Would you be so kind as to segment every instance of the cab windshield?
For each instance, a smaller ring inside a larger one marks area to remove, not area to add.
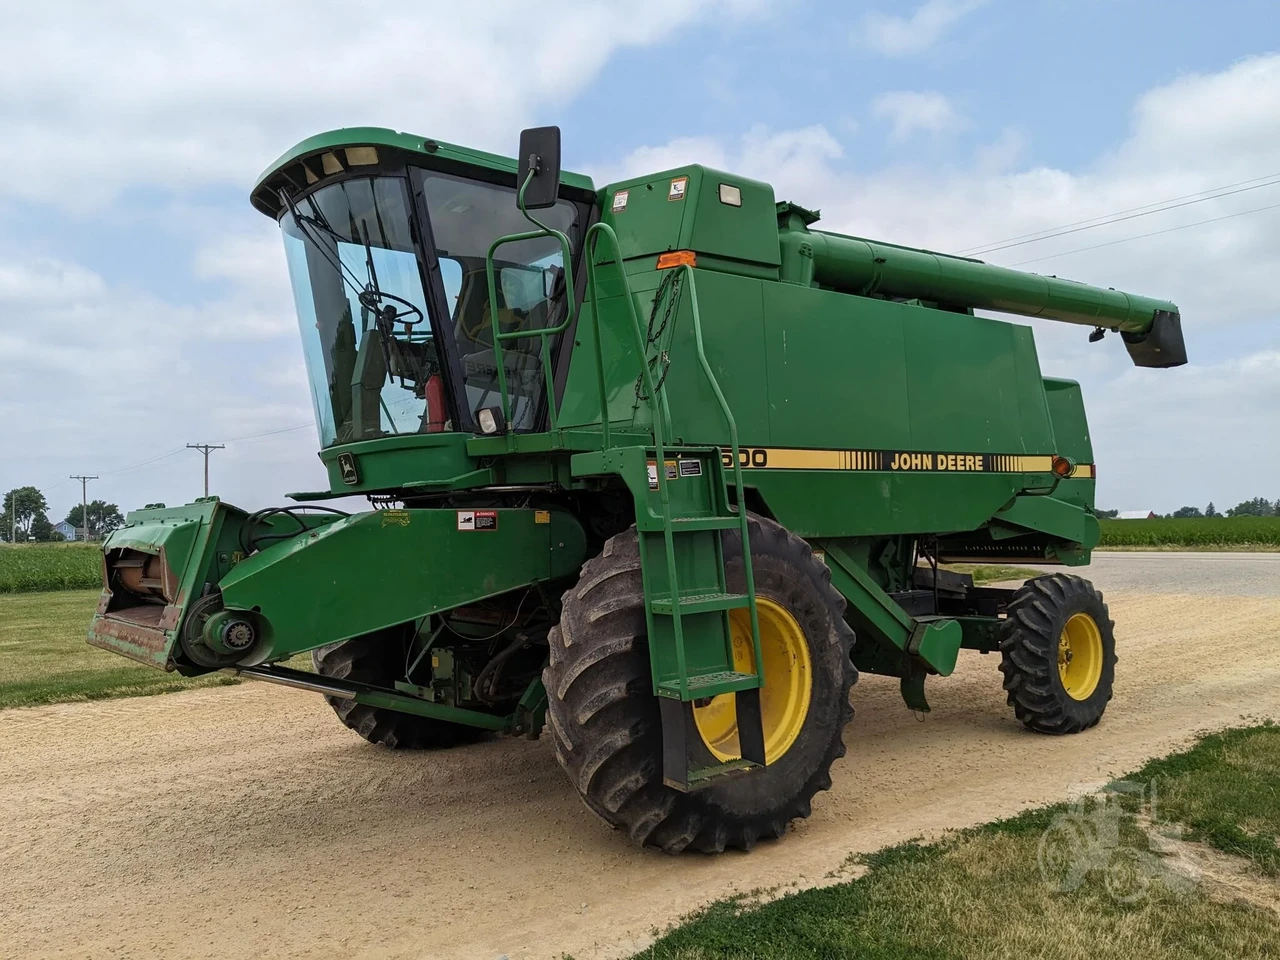
[[[477,409],[500,403],[492,332],[499,331],[529,331],[560,323],[565,305],[564,267],[558,242],[548,237],[503,246],[495,259],[498,304],[490,309],[485,272],[487,247],[499,236],[532,229],[517,210],[511,188],[423,171],[415,171],[432,223],[417,231],[407,178],[396,176],[359,177],[335,182],[289,204],[281,219],[290,278],[301,331],[309,384],[322,447],[395,435],[471,429]],[[546,401],[538,338],[502,341],[512,430],[535,429]],[[566,200],[539,218],[571,234],[578,208]],[[419,237],[429,237],[441,285],[432,291]]]

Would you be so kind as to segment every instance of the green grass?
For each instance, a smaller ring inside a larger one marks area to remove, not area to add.
[[[1227,548],[1280,549],[1280,517],[1216,517],[1211,518],[1156,519],[1150,520],[1101,520],[1101,535],[1100,548],[1121,547],[1137,548],[1146,547],[1179,547],[1189,549],[1222,549]]]
[[[1191,751],[1153,761],[1132,776],[1132,780],[1156,783],[1158,817],[1186,825],[1189,839],[1205,842],[1225,852],[1250,859],[1260,871],[1274,877],[1280,873],[1280,726],[1270,726],[1231,731],[1206,737]]]
[[[975,584],[1009,581],[1024,580],[1042,575],[1043,572],[1027,568],[1000,564],[948,564],[945,568],[951,572],[972,574]]]
[[[936,843],[909,843],[860,859],[869,872],[855,881],[789,895],[760,906],[739,898],[717,903],[670,931],[637,957],[647,960],[706,960],[710,958],[826,958],[964,960],[993,958],[1055,958],[1059,960],[1129,960],[1134,957],[1191,958],[1280,957],[1280,915],[1225,896],[1207,881],[1194,885],[1155,881],[1139,903],[1123,903],[1108,893],[1102,871],[1092,871],[1076,890],[1054,893],[1040,874],[1036,852],[1044,831],[1067,806],[1059,805],[961,832]],[[1280,889],[1265,877],[1275,869],[1275,830],[1280,821],[1280,727],[1268,726],[1209,737],[1191,751],[1150,764],[1128,780],[1156,783],[1158,820],[1186,819],[1193,837],[1247,859],[1256,880],[1271,893]],[[1119,825],[1122,843],[1145,851],[1147,842],[1132,813],[1124,813]]]
[[[59,590],[88,589],[100,587],[102,581],[101,568],[101,550],[98,544],[70,543],[0,545],[0,594]]]
[[[99,591],[70,590],[45,593],[28,593],[0,596],[0,708],[162,693],[202,686],[234,684],[238,681],[220,674],[192,680],[151,668],[87,644],[85,635],[99,597]]]

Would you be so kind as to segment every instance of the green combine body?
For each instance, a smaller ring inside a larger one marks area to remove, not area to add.
[[[961,650],[997,653],[1016,718],[1043,733],[1077,732],[1097,723],[1110,696],[1115,644],[1103,599],[1086,581],[1062,573],[1035,579],[1019,590],[983,588],[940,564],[981,561],[1086,564],[1097,541],[1093,453],[1079,385],[1042,376],[1029,327],[975,315],[975,309],[1042,317],[1118,332],[1136,365],[1162,367],[1186,362],[1178,311],[1171,303],[816,229],[817,213],[777,198],[768,184],[694,165],[597,188],[587,178],[560,172],[558,129],[526,130],[517,161],[377,128],[351,128],[307,139],[271,166],[252,191],[252,204],[282,226],[329,489],[289,494],[295,505],[248,514],[214,498],[135,511],[104,546],[104,590],[89,642],[184,676],[218,670],[320,692],[357,734],[391,747],[446,747],[491,731],[553,737],[557,755],[590,809],[640,842],[670,850],[744,848],[781,833],[831,781],[858,671],[897,677],[907,706],[926,712],[925,679],[952,673]],[[319,502],[358,493],[373,509],[349,515]],[[311,651],[314,673],[283,663]]]

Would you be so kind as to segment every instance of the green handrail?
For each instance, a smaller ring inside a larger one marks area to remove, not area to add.
[[[687,699],[688,693],[686,662],[678,592],[663,437],[663,410],[647,358],[647,345],[624,268],[616,232],[607,223],[599,222],[587,229],[585,248],[600,400],[603,448],[609,446],[610,424],[605,381],[595,268],[595,248],[600,236],[606,236],[611,245],[631,323],[633,340],[641,369],[642,383],[653,420],[657,481],[672,602],[673,628],[682,699]],[[696,350],[700,365],[713,391],[729,429],[744,565],[756,674],[763,685],[763,667],[741,464],[736,422],[705,354],[694,275],[691,266],[684,264],[675,268],[683,271],[689,285]]]
[[[491,328],[501,407],[505,424],[509,424],[511,420],[502,345],[504,341],[539,337],[540,341],[540,359],[546,392],[550,432],[558,429],[558,414],[555,401],[553,372],[550,358],[548,338],[562,333],[572,325],[576,316],[571,247],[568,237],[563,233],[540,222],[525,209],[525,192],[536,171],[532,168],[517,192],[517,203],[522,215],[540,229],[498,237],[489,247],[486,258],[486,277],[488,290]],[[496,280],[494,257],[495,251],[505,244],[546,236],[556,237],[561,245],[567,306],[565,320],[556,326],[529,331],[518,330],[502,333],[499,327]]]
[[[587,230],[585,249],[597,365],[597,381],[600,398],[603,450],[609,447],[610,421],[604,375],[601,329],[599,317],[595,256],[596,244],[601,236],[608,237],[622,285],[624,301],[628,307],[634,344],[641,369],[641,376],[647,402],[651,410],[655,445],[656,475],[664,537],[664,544],[672,602],[673,630],[676,647],[677,668],[680,678],[682,699],[687,699],[687,668],[677,582],[674,543],[670,517],[670,505],[665,466],[665,448],[660,410],[651,370],[646,360],[647,346],[628,281],[622,266],[621,252],[616,233],[608,223],[597,222]]]
[[[759,638],[759,629],[748,528],[737,428],[731,409],[711,368],[704,349],[694,274],[691,266],[684,264],[676,268],[684,271],[689,287],[693,325],[698,360],[718,402],[729,429],[741,540],[743,548],[743,563],[753,644],[756,673],[763,685],[763,672],[762,653]]]

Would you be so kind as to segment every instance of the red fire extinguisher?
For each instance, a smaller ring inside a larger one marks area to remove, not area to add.
[[[442,378],[437,374],[433,374],[428,379],[424,388],[426,407],[425,417],[426,421],[426,432],[430,433],[443,432],[445,424],[446,414],[445,396]]]

